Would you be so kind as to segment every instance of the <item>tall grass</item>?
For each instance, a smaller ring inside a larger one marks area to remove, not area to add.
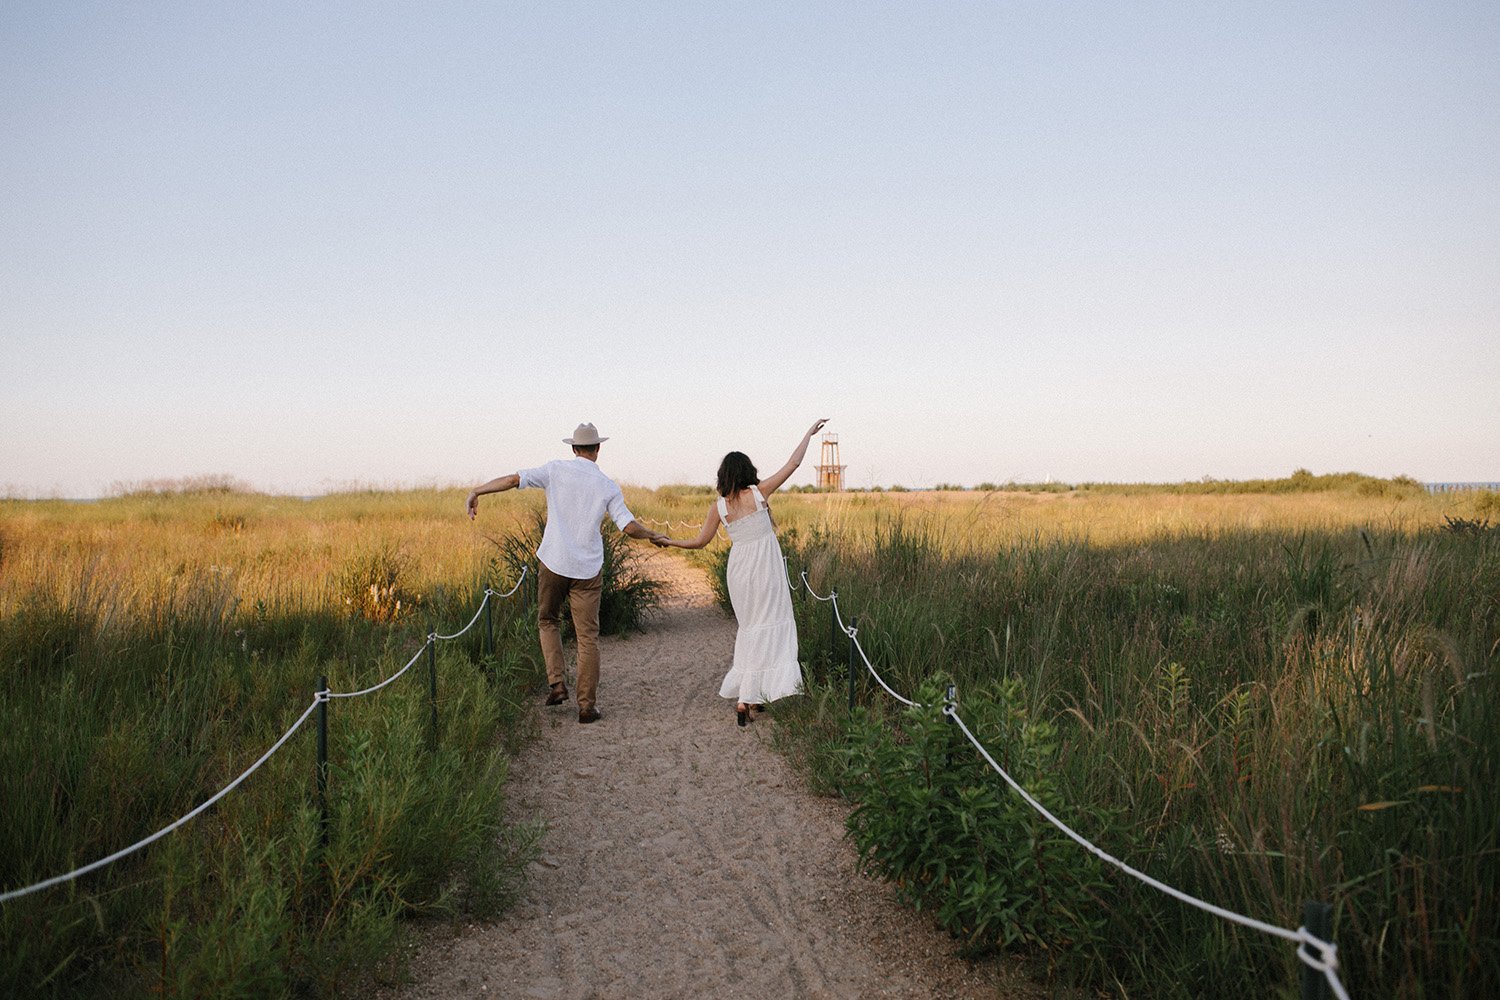
[[[492,546],[463,518],[461,493],[336,496],[310,502],[232,493],[128,496],[92,504],[0,502],[0,796],[0,888],[18,888],[111,853],[164,826],[225,785],[271,744],[309,703],[322,673],[334,690],[352,690],[387,676],[418,651],[429,628],[451,633],[469,620],[487,585],[506,586],[515,578]],[[498,656],[483,656],[484,623],[437,649],[439,737],[432,746],[425,664],[375,695],[330,703],[330,828],[323,848],[315,791],[312,720],[255,774],[205,814],[164,839],[98,872],[0,906],[0,994],[43,996],[249,996],[357,994],[398,972],[400,917],[456,909],[492,914],[507,904],[537,831],[501,825],[508,758],[527,733],[522,705],[542,683],[533,622],[521,618],[520,595],[494,609]],[[525,523],[538,498],[520,496],[493,507],[485,525],[502,542]]]
[[[789,548],[821,593],[836,586],[846,615],[859,615],[860,641],[895,689],[932,697],[947,677],[958,685],[962,713],[1023,783],[1099,845],[1173,885],[1244,914],[1296,928],[1305,898],[1333,902],[1346,981],[1356,996],[1485,996],[1500,993],[1500,716],[1500,534],[1444,532],[1386,510],[1381,524],[1248,526],[1240,519],[1092,538],[1052,528],[1001,540],[953,530],[960,517],[872,519],[856,532],[817,526],[791,537]],[[1046,955],[1056,972],[1130,996],[1199,996],[1262,990],[1295,995],[1297,963],[1285,942],[1237,929],[1105,868],[989,797],[999,781],[965,744],[955,748],[935,713],[902,712],[875,690],[849,724],[840,696],[845,647],[828,648],[828,606],[804,601],[797,606],[813,696],[781,712],[780,741],[826,786],[851,797],[851,831],[864,856],[974,947],[1022,946]],[[1431,517],[1425,497],[1408,501]]]

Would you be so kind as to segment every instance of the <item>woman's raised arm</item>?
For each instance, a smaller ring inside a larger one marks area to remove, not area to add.
[[[816,421],[804,435],[801,441],[786,464],[776,472],[762,480],[758,487],[763,497],[778,490],[804,460],[811,439],[828,422],[826,417]]]

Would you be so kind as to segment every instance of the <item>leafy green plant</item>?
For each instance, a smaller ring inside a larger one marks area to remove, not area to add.
[[[864,866],[895,882],[901,895],[920,908],[931,908],[942,925],[961,938],[970,954],[1014,946],[1054,949],[1058,956],[1087,951],[1096,946],[1104,920],[1097,902],[1105,884],[1094,856],[1081,850],[1005,785],[942,712],[941,680],[925,683],[915,696],[923,705],[907,709],[891,725],[861,709],[849,723],[847,793],[853,802],[847,825]],[[1050,808],[1062,808],[1051,773],[1060,749],[1055,725],[1030,718],[1021,701],[1022,684],[1013,678],[966,691],[961,711],[967,724],[1034,797]],[[1108,827],[1102,810],[1087,810],[1074,818],[1087,827]]]

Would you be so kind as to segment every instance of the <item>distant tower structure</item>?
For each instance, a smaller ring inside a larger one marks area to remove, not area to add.
[[[824,433],[821,441],[820,464],[816,467],[818,488],[823,490],[840,491],[844,490],[844,473],[847,466],[840,464],[838,436],[836,433]]]

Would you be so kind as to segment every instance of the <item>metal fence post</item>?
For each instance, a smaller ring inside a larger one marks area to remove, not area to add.
[[[830,641],[828,658],[830,673],[832,672],[832,665],[836,660],[838,649],[838,638],[839,631],[838,627],[836,603],[837,591],[830,588],[830,597],[827,603],[830,609],[830,628],[829,635]]]
[[[493,656],[495,651],[493,627],[493,603],[490,599],[493,593],[487,587],[484,595],[485,605],[486,627],[485,656]]]
[[[1305,901],[1303,911],[1303,925],[1314,937],[1326,942],[1332,942],[1332,905],[1314,901]],[[1300,983],[1302,1000],[1328,1000],[1330,993],[1327,979],[1323,972],[1302,963]]]
[[[328,699],[322,694],[328,690],[328,681],[325,674],[319,678],[318,696],[320,696],[317,715],[316,762],[316,783],[320,814],[320,844],[325,850],[328,846],[330,821],[327,794],[327,784],[328,766],[327,761]]]
[[[851,619],[848,652],[848,705],[851,715],[856,705],[856,669],[858,653],[853,632],[857,630],[858,617]]]
[[[430,718],[430,749],[436,750],[438,743],[437,675],[436,664],[436,634],[434,630],[429,633],[427,642],[429,683]]]
[[[951,711],[956,709],[956,685],[950,684],[946,690],[945,705],[951,712],[945,712],[949,735],[947,742],[948,746],[945,759],[947,771],[951,773],[954,761],[954,753],[953,749],[956,726],[956,720]]]

